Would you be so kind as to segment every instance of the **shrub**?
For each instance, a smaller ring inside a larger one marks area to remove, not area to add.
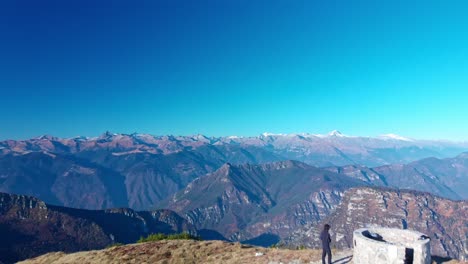
[[[187,241],[188,239],[195,240],[201,240],[201,238],[199,237],[194,236],[189,234],[189,233],[184,232],[179,234],[174,234],[168,235],[167,239],[170,240],[186,239]]]
[[[137,242],[137,243],[141,243],[154,241],[169,240],[189,240],[187,239],[196,240],[201,240],[201,238],[197,237],[185,232],[178,234],[172,234],[168,235],[160,233],[155,234],[151,234],[146,237],[141,237]]]
[[[296,249],[299,250],[303,250],[307,249],[306,246],[302,245],[299,246],[298,245]]]

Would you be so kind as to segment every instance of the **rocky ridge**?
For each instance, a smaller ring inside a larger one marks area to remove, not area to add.
[[[468,153],[463,153],[455,157],[442,159],[432,158],[428,158],[412,162],[408,164],[398,164],[388,165],[371,168],[360,165],[352,165],[341,167],[334,167],[326,168],[331,171],[347,175],[351,177],[365,181],[373,185],[425,191],[437,195],[452,199],[468,199]]]
[[[245,241],[259,245],[267,246],[275,243],[295,229],[305,224],[317,222],[330,214],[339,202],[344,191],[350,187],[366,185],[365,183],[346,176],[337,174],[295,161],[285,161],[258,165],[239,165],[225,164],[219,170],[195,180],[184,189],[162,203],[157,207],[170,209],[179,213],[200,230],[208,229],[217,231],[225,238],[236,241]]]
[[[69,208],[49,205],[36,198],[28,196],[0,193],[0,236],[5,239],[0,240],[0,262],[9,263],[53,251],[75,252],[84,250],[99,249],[116,242],[125,243],[133,243],[142,236],[152,233],[174,233],[187,232],[197,235],[196,230],[185,220],[170,210],[160,210],[139,212],[129,209],[119,209],[99,210],[95,211]]]
[[[318,224],[307,225],[295,231],[285,242],[291,245],[305,245],[311,247],[319,247],[319,234],[324,223],[329,223],[332,227],[332,239],[336,248],[352,248],[352,232],[360,227],[377,226],[411,229],[427,234],[431,239],[431,254],[443,257],[450,257],[463,260],[468,260],[468,201],[455,201],[435,196],[427,193],[412,191],[398,191],[390,189],[361,187],[351,189],[344,194],[342,202],[331,215]]]

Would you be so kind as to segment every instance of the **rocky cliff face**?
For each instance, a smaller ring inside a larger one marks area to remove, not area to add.
[[[315,247],[320,246],[319,236],[323,223],[329,223],[332,227],[333,245],[338,248],[352,248],[352,232],[356,229],[369,226],[382,226],[416,230],[426,234],[431,238],[431,248],[432,254],[444,257],[447,256],[459,259],[468,259],[468,201],[454,201],[442,198],[426,193],[411,191],[397,191],[389,189],[364,188],[354,188],[346,192],[341,203],[337,208],[335,212],[318,224],[307,226],[294,232],[285,242],[294,245],[305,245]]]
[[[11,263],[18,260],[43,254],[52,251],[65,251],[69,252],[81,250],[87,250],[101,248],[112,242],[100,226],[86,219],[78,218],[50,209],[45,203],[35,198],[24,196],[11,195],[0,193],[0,233],[2,238],[0,241],[0,261],[7,263]]]
[[[185,220],[170,210],[163,210],[136,212],[130,209],[111,209],[103,211],[94,211],[68,208],[48,205],[39,199],[29,196],[0,193],[0,242],[0,262],[8,263],[53,251],[61,251],[70,252],[102,248],[114,242],[126,243],[135,242],[139,237],[152,233],[172,233],[185,231],[197,235],[196,230]]]
[[[183,215],[199,229],[213,229],[229,239],[239,241],[249,240],[253,243],[264,245],[275,243],[295,229],[307,223],[316,222],[328,215],[340,201],[342,193],[347,189],[353,186],[366,185],[363,182],[313,167],[303,163],[292,161],[287,161],[258,165],[237,165],[226,164],[215,172],[199,178],[191,183],[183,190],[160,205],[162,208],[166,207]]]

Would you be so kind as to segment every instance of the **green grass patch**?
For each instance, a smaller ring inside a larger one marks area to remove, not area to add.
[[[183,233],[166,235],[166,234],[159,233],[155,234],[151,234],[146,237],[142,237],[136,242],[139,243],[166,240],[202,240],[200,237],[194,236],[188,233],[184,232]]]

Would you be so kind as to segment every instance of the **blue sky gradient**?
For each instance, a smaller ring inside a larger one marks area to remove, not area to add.
[[[266,131],[280,133],[304,132],[321,133],[336,129],[346,134],[372,136],[391,132],[411,137],[462,140],[468,140],[468,33],[468,1],[280,1],[181,1],[177,0],[157,1],[18,1],[0,2],[0,139],[20,139],[46,134],[67,137],[80,135],[95,136],[107,130],[124,133],[138,132],[156,134],[256,135]]]

